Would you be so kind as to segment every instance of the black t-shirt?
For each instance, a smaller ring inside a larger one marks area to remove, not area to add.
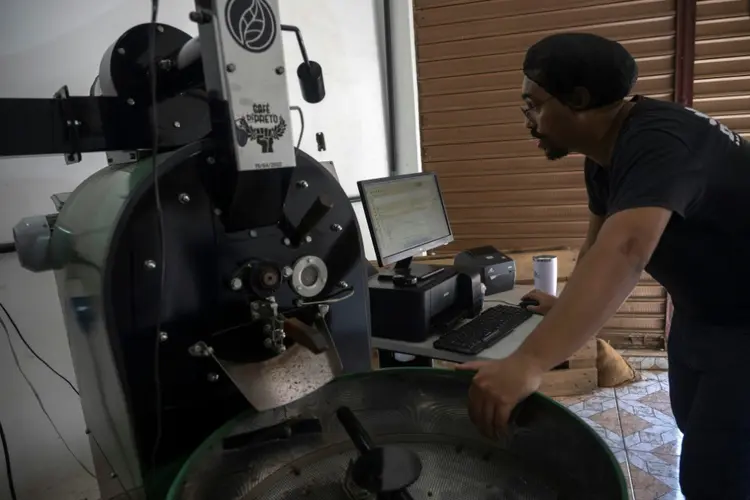
[[[614,151],[611,165],[605,168],[586,158],[585,175],[590,210],[595,214],[606,217],[623,210],[641,207],[662,207],[672,211],[673,215],[646,269],[672,296],[675,312],[700,318],[714,324],[750,323],[750,171],[750,143],[709,116],[678,104],[639,97],[622,126]]]

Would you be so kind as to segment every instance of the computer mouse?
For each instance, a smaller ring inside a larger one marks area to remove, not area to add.
[[[538,300],[529,298],[525,298],[527,299],[522,299],[519,304],[520,309],[521,308],[526,309],[531,306],[538,306],[540,305]]]

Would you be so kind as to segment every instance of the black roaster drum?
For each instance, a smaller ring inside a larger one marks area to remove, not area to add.
[[[469,419],[466,407],[470,377],[463,373],[446,370],[417,368],[383,370],[338,378],[323,388],[292,404],[264,413],[244,415],[230,422],[216,432],[192,455],[179,474],[170,491],[169,500],[326,500],[375,499],[375,495],[351,490],[351,464],[359,455],[335,414],[342,405],[350,408],[377,445],[397,445],[415,452],[422,461],[422,473],[408,491],[417,500],[624,500],[628,497],[622,470],[608,447],[589,426],[568,410],[543,395],[535,394],[524,402],[507,437],[497,440],[484,439]],[[234,449],[227,445],[234,437],[297,419],[318,419],[319,430],[262,440]]]

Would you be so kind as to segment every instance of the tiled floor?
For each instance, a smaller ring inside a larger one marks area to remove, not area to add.
[[[642,380],[626,386],[614,389],[601,389],[590,395],[556,399],[578,415],[600,434],[608,444],[621,464],[627,481],[631,484],[632,499],[637,500],[685,500],[679,491],[678,474],[678,461],[682,437],[674,421],[669,402],[669,386],[666,371],[641,371]]]

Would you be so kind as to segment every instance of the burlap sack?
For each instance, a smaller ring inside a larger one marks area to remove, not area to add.
[[[615,387],[627,383],[633,382],[639,380],[639,375],[621,355],[610,345],[602,339],[597,339],[597,359],[598,385],[601,387]]]

